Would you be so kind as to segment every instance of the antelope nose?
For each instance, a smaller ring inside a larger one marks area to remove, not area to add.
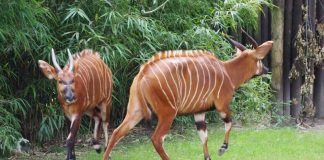
[[[75,97],[73,94],[67,94],[65,97],[66,102],[70,103],[74,101]]]
[[[269,70],[267,67],[263,66],[263,74],[267,74]]]

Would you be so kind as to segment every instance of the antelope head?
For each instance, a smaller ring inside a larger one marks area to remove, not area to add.
[[[70,104],[74,103],[76,100],[75,87],[74,76],[75,78],[73,67],[74,69],[74,65],[73,58],[69,49],[68,50],[69,60],[68,65],[67,65],[62,69],[59,65],[56,59],[55,53],[53,48],[51,54],[54,67],[50,65],[46,62],[41,60],[38,61],[39,66],[41,69],[44,75],[49,79],[55,79],[57,82],[57,86],[58,94],[64,99],[65,103]]]
[[[252,43],[252,49],[248,49],[240,43],[230,38],[226,37],[232,45],[236,47],[236,57],[234,58],[239,58],[244,59],[245,65],[245,67],[249,68],[250,71],[252,71],[253,76],[258,75],[267,74],[269,69],[262,63],[262,59],[268,54],[271,49],[273,45],[273,41],[267,41],[263,43],[260,45],[249,35],[243,30],[242,31],[246,36],[251,43]]]

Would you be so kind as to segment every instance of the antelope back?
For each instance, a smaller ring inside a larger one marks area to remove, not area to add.
[[[139,74],[139,78],[143,83],[142,89],[146,98],[154,109],[156,102],[151,96],[157,96],[162,101],[167,103],[165,104],[178,110],[178,114],[186,114],[200,112],[209,109],[213,101],[215,95],[216,96],[220,97],[220,92],[222,88],[232,87],[230,83],[227,83],[229,78],[221,61],[215,58],[212,53],[200,50],[191,51],[183,50],[185,51],[179,50],[175,51],[170,51],[160,52],[155,55],[142,66]]]
[[[84,105],[91,106],[96,105],[100,102],[105,98],[109,98],[109,101],[111,101],[112,85],[112,76],[111,71],[108,67],[100,58],[98,53],[88,49],[86,49],[79,53],[74,55],[75,64],[74,65],[75,69],[74,73],[75,75],[75,80],[76,86],[75,90],[80,97],[82,97]]]

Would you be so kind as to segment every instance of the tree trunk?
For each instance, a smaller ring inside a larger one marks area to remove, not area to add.
[[[324,94],[324,62],[322,62],[322,64],[315,69],[315,76],[314,95],[314,104],[316,108],[316,117],[319,118],[324,118],[324,98],[322,97]],[[323,31],[324,25],[324,5],[323,1],[321,2],[318,0],[316,6],[317,6],[316,10],[318,25],[318,31],[320,34],[320,45],[323,49],[324,45],[324,29]],[[320,24],[322,26],[320,30],[319,28]]]
[[[282,72],[283,58],[282,60],[283,54],[283,41],[284,21],[284,7],[285,1],[283,0],[273,0],[273,4],[279,7],[274,7],[272,11],[272,20],[273,18],[272,25],[276,27],[272,27],[272,39],[274,42],[272,50],[272,60],[271,64],[272,68],[272,86],[273,88],[276,92],[276,97],[278,102],[282,102],[283,98],[282,87]],[[278,113],[282,115],[283,113],[283,106],[280,105],[278,109]]]
[[[285,116],[290,116],[290,85],[289,72],[291,68],[291,35],[292,15],[291,17],[292,12],[293,0],[286,0],[285,3],[285,14],[284,33],[284,45],[283,64],[283,101],[284,103],[283,112]]]
[[[301,0],[294,0],[293,3],[293,11],[291,15],[293,15],[292,18],[292,37],[291,41],[293,42],[291,48],[292,46],[291,53],[291,58],[294,62],[294,60],[297,56],[297,51],[296,47],[294,43],[296,39],[296,35],[298,31],[299,25],[303,24],[302,23],[302,9],[303,1]],[[302,80],[301,77],[297,77],[297,78],[291,80],[291,89],[290,87],[291,92],[290,99],[292,103],[290,112],[291,116],[297,118],[299,114],[301,107],[301,84]]]

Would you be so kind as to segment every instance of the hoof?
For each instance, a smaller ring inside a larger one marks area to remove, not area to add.
[[[206,156],[205,155],[204,160],[211,160],[210,156]]]
[[[225,153],[226,149],[224,148],[220,148],[218,152],[218,155],[221,156]]]
[[[99,154],[101,153],[101,148],[97,149],[95,149],[96,153]]]
[[[73,156],[69,158],[66,158],[66,160],[76,160],[76,156],[75,155],[71,155]]]

